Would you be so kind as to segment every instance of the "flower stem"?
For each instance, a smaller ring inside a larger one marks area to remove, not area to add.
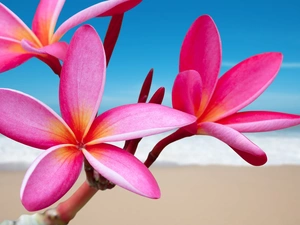
[[[84,182],[80,187],[70,198],[63,202],[58,205],[56,210],[60,219],[66,223],[70,223],[68,222],[73,219],[79,210],[94,196],[98,190],[92,187],[86,182]]]
[[[166,137],[157,143],[149,154],[145,162],[144,163],[145,166],[149,168],[155,161],[158,157],[165,147],[171,143],[181,139],[187,137],[194,135],[194,134],[190,132],[185,129],[178,129],[178,130]]]
[[[141,138],[137,138],[139,139],[134,139],[129,141],[125,146],[124,144],[124,150],[125,150],[133,155],[134,155],[137,149],[139,142],[143,139]]]

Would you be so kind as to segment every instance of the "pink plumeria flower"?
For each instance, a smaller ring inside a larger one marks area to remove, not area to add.
[[[219,34],[216,26],[211,17],[205,15],[198,18],[191,26],[184,39],[180,54],[180,64],[179,68],[180,72],[175,81],[172,92],[172,99],[173,107],[196,116],[197,116],[196,128],[193,134],[200,134],[213,136],[224,142],[228,145],[247,162],[254,165],[263,165],[267,160],[266,154],[262,150],[239,132],[256,132],[271,131],[286,128],[300,124],[300,116],[285,113],[261,111],[255,111],[237,112],[252,102],[271,84],[280,68],[282,61],[282,53],[265,53],[253,56],[241,62],[232,68],[218,79],[221,63],[221,43]]]
[[[72,186],[79,176],[85,159],[99,173],[113,183],[133,192],[151,198],[160,198],[160,193],[157,183],[148,169],[137,159],[131,154],[116,146],[104,143],[137,138],[163,132],[192,123],[197,119],[195,117],[177,110],[157,104],[151,104],[141,103],[126,105],[114,108],[96,117],[102,96],[104,87],[106,70],[106,60],[102,43],[95,30],[90,25],[85,25],[77,30],[71,41],[62,69],[59,90],[59,96],[62,118],[48,107],[34,98],[20,92],[8,89],[0,89],[0,133],[19,142],[36,148],[47,149],[35,160],[26,173],[21,189],[21,200],[26,209],[32,211],[47,207],[62,197]]]
[[[64,60],[68,43],[59,41],[66,32],[72,28],[94,17],[109,16],[121,14],[139,4],[142,0],[109,0],[98,3],[79,12],[71,17],[58,27],[56,31],[54,32],[58,17],[66,0],[41,0],[35,14],[32,25],[32,30],[30,30],[22,20],[5,6],[0,2],[0,73],[16,67],[33,57],[36,57],[48,64],[56,74],[60,74],[61,66],[59,60]]]

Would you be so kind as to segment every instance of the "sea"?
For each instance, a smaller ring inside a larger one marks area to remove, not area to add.
[[[199,135],[180,140],[171,144],[165,148],[153,166],[173,166],[214,165],[243,166],[251,166],[242,159],[229,147],[224,143],[214,137]],[[291,165],[300,165],[300,126],[284,130],[260,133],[253,133],[245,134],[248,138],[266,152],[269,161],[264,166]],[[19,143],[8,138],[0,134],[0,170],[26,170],[35,159],[43,150],[36,149]],[[157,142],[169,134],[167,133],[146,137],[141,140],[135,156],[143,162],[147,158],[148,154]],[[124,146],[123,142],[110,143],[120,147]]]

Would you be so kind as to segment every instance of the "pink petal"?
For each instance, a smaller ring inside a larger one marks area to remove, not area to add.
[[[25,208],[30,211],[36,211],[47,207],[51,205],[61,198],[73,185],[77,179],[82,168],[84,158],[82,153],[74,145],[58,145],[60,146],[55,146],[42,153],[33,163],[27,171],[22,184],[21,191],[21,200]]]
[[[37,38],[34,34],[26,25],[23,21],[4,5],[0,2],[0,37],[9,38],[18,41],[22,41],[20,40],[26,39],[30,41],[36,45],[41,47],[41,44]]]
[[[106,33],[103,45],[105,45],[104,46],[105,51],[107,66],[109,62],[115,46],[118,39],[121,28],[124,15],[125,14],[120,14],[112,16],[109,26]]]
[[[110,181],[128,190],[140,195],[151,198],[160,198],[160,191],[157,183],[151,172],[146,168],[147,167],[131,154],[115,146],[107,144],[97,144],[99,145],[87,146],[87,150],[83,149],[83,152],[86,158],[93,168]]]
[[[198,18],[192,25],[186,35],[182,45],[180,54],[179,71],[181,72],[187,70],[196,70],[200,74],[202,81],[203,85],[201,106],[200,107],[200,112],[203,112],[211,97],[216,84],[220,69],[221,63],[221,42],[220,38],[219,33],[215,24],[211,17],[207,15],[203,15]]]
[[[38,6],[33,20],[32,27],[33,32],[34,32],[44,46],[50,44],[50,41],[54,32],[54,28],[55,28],[58,17],[65,2],[65,0],[41,0]]]
[[[298,125],[300,124],[300,116],[298,115],[289,114],[277,112],[257,111],[250,111],[246,112],[242,112],[236,113],[228,117],[226,117],[216,122],[228,126],[240,132],[255,132],[272,131],[286,128]]]
[[[238,111],[252,102],[271,84],[280,68],[282,60],[282,53],[264,53],[249,58],[238,64],[223,75],[219,80],[212,98],[205,112],[202,116],[202,121],[215,121],[230,115]]]
[[[72,38],[61,73],[59,95],[62,116],[64,119],[74,132],[78,140],[82,140],[84,134],[89,128],[97,113],[102,96],[105,82],[106,65],[104,49],[101,41],[96,31],[90,25],[84,25],[77,30]]]
[[[30,52],[37,54],[47,54],[54,57],[64,61],[68,47],[68,44],[65,42],[56,42],[54,43],[41,48],[35,48],[30,42],[26,40],[22,40],[21,43],[22,46],[25,51]]]
[[[175,80],[172,91],[172,100],[173,108],[177,109],[190,114],[193,115],[197,116],[202,112],[199,112],[201,102],[202,92],[202,87],[203,87],[201,79],[198,72],[194,70],[187,70],[189,71],[184,71],[178,74]]]
[[[198,133],[203,134],[211,135],[224,142],[228,145],[242,158],[249,163],[255,166],[259,166],[265,164],[267,161],[267,157],[265,153],[257,146],[248,139],[243,135],[237,131],[227,126],[216,123],[209,122],[205,122],[198,125]]]
[[[44,149],[60,144],[69,143],[77,143],[71,131],[62,119],[52,110],[47,106],[32,97],[17,91],[6,89],[0,89],[0,133],[21,143],[34,147]]]
[[[35,54],[30,53],[25,51],[22,47],[20,42],[12,39],[0,37],[0,73],[14,68],[20,65],[34,56]]]
[[[135,104],[126,105],[114,108],[98,116],[93,123],[84,141],[86,143],[92,144],[104,142],[128,140],[134,139],[146,136],[160,133],[191,124],[196,120],[196,117],[168,107],[151,103],[139,103]]]
[[[129,10],[134,7],[142,1],[140,0],[107,0],[94,5],[83,10],[74,15],[64,22],[57,30],[54,35],[52,39],[52,43],[58,41],[67,31],[76,26],[92,18],[106,16],[111,16],[121,14]]]
[[[42,48],[41,49],[41,50],[50,55],[60,60],[64,61],[65,59],[68,47],[68,44],[65,42],[55,42],[55,43],[48,45]]]

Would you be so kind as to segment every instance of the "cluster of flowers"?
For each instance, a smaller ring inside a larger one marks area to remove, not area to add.
[[[152,70],[148,74],[142,87],[138,103],[119,106],[97,116],[105,84],[106,68],[118,37],[124,13],[139,4],[142,0],[108,0],[92,6],[76,14],[66,21],[54,32],[57,20],[64,3],[64,0],[41,0],[36,11],[31,30],[9,9],[0,2],[0,72],[4,72],[20,65],[32,57],[36,57],[44,62],[60,77],[59,92],[60,116],[43,103],[32,97],[16,90],[0,88],[0,133],[14,140],[33,147],[45,150],[33,163],[27,171],[21,187],[21,200],[26,209],[33,211],[45,208],[57,201],[71,188],[77,179],[84,164],[86,171],[94,170],[109,181],[135,193],[151,198],[160,198],[160,192],[157,182],[148,169],[167,145],[180,139],[195,135],[210,135],[217,138],[227,144],[241,157],[250,164],[258,166],[266,163],[268,157],[260,148],[244,136],[241,132],[261,132],[286,128],[300,124],[300,115],[263,111],[239,111],[252,102],[268,87],[279,71],[283,54],[274,52],[264,53],[253,56],[236,65],[219,78],[221,62],[221,41],[216,25],[210,16],[204,15],[196,19],[185,36],[179,56],[179,72],[174,83],[172,93],[172,108],[161,105],[164,94],[164,88],[159,88],[147,103],[152,76]],[[94,17],[112,16],[105,40],[103,44],[94,28],[89,25],[83,25],[74,34],[69,44],[59,40],[70,29]],[[177,130],[157,143],[144,163],[133,156],[142,137],[175,129]],[[115,141],[126,141],[123,149],[108,143]]]

